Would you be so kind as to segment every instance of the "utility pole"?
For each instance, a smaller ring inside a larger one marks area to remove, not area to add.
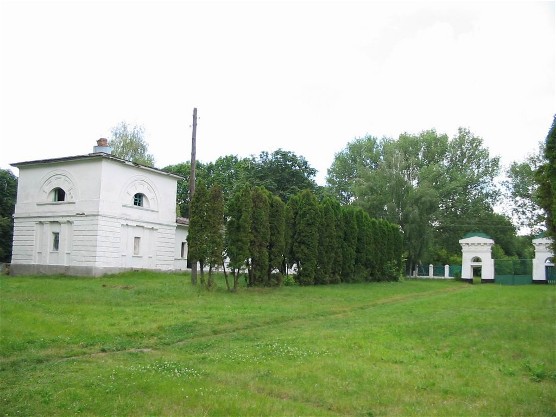
[[[191,205],[195,191],[195,184],[196,180],[195,176],[196,162],[196,139],[197,117],[197,108],[193,108],[193,113],[192,136],[191,159],[191,168],[189,189],[190,201],[189,200],[190,213],[191,215]],[[191,281],[193,285],[197,285],[197,262],[195,259],[191,264]]]

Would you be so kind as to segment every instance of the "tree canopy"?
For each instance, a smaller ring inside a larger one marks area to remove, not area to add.
[[[491,208],[499,194],[494,181],[499,172],[499,158],[490,156],[481,139],[467,129],[460,128],[455,136],[451,138],[434,130],[424,131],[418,134],[402,133],[398,139],[384,138],[379,140],[371,136],[355,140],[336,156],[327,176],[328,187],[340,201],[362,207],[373,218],[385,219],[402,227],[409,269],[429,258],[436,247],[445,245],[447,241],[456,242],[472,226],[461,219],[472,219],[478,213]]]
[[[506,179],[502,182],[504,201],[504,212],[508,214],[519,229],[526,230],[535,235],[541,232],[545,227],[545,214],[539,204],[539,195],[538,193],[539,185],[535,179],[535,174],[544,162],[544,145],[542,142],[539,147],[539,153],[534,155],[530,155],[522,162],[513,162],[506,171]]]
[[[552,124],[545,141],[545,146],[544,153],[546,162],[540,166],[536,172],[536,179],[539,185],[538,192],[539,204],[546,213],[546,219],[547,235],[556,241],[556,116],[555,114]]]
[[[258,156],[252,156],[248,158],[241,158],[235,155],[220,156],[216,161],[208,163],[196,162],[196,179],[202,181],[209,187],[218,183],[222,189],[224,200],[228,201],[234,192],[245,185],[262,187],[281,198],[283,202],[287,202],[290,197],[305,189],[317,192],[318,188],[314,179],[316,172],[302,156],[298,156],[293,152],[279,149],[271,153],[263,152]],[[190,201],[189,194],[190,162],[167,166],[163,170],[182,176],[185,179],[178,181],[178,192],[177,203],[180,215],[186,217],[190,214],[189,207]]]
[[[112,148],[112,153],[114,156],[140,164],[148,166],[154,166],[154,157],[148,153],[148,145],[144,138],[144,127],[135,125],[130,128],[126,122],[121,122],[111,130],[112,136],[110,141],[110,145]]]

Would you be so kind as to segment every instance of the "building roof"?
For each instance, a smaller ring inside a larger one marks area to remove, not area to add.
[[[185,179],[182,176],[164,171],[157,168],[151,167],[126,160],[104,152],[98,152],[89,154],[55,158],[20,162],[9,164],[12,166],[18,168],[29,166],[50,164],[84,160],[89,160],[103,158],[142,169],[172,177],[176,179]]]

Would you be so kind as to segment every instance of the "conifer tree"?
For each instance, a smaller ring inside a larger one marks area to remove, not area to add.
[[[217,183],[209,189],[207,203],[205,229],[207,236],[207,263],[209,267],[209,273],[207,287],[212,288],[214,284],[213,277],[213,269],[223,264],[224,238],[224,205],[222,189]]]
[[[339,283],[341,280],[343,256],[343,246],[344,228],[342,213],[343,213],[343,209],[338,200],[331,200],[334,213],[335,228],[334,245],[334,249],[331,255],[333,259],[331,280],[330,283]]]
[[[225,234],[226,251],[232,271],[233,279],[233,291],[237,291],[240,270],[247,265],[250,253],[252,214],[252,203],[251,190],[249,186],[244,185],[233,194],[228,205],[227,214],[228,219]]]
[[[286,206],[285,221],[285,249],[286,265],[288,269],[291,269],[298,264],[298,260],[294,251],[295,232],[297,228],[296,219],[297,219],[299,204],[299,195],[293,195],[288,201]],[[287,271],[283,271],[285,274]]]
[[[285,242],[285,204],[278,196],[269,194],[270,203],[269,210],[270,210],[269,217],[270,236],[269,241],[269,259],[268,278],[272,283],[272,273],[276,270],[281,271],[284,262]],[[277,284],[281,284],[281,273],[280,275]]]
[[[357,228],[357,237],[355,249],[355,275],[354,277],[356,281],[364,281],[368,279],[370,274],[367,269],[368,264],[367,259],[367,255],[369,247],[369,237],[367,220],[369,220],[368,214],[358,207],[355,211],[355,215]]]
[[[298,282],[303,285],[309,285],[314,284],[317,269],[319,216],[318,203],[314,194],[310,190],[305,190],[300,193],[298,212],[296,219],[296,228],[293,249],[298,262]]]
[[[268,284],[268,277],[269,255],[268,249],[270,237],[269,214],[269,201],[266,190],[261,187],[255,187],[252,191],[252,210],[251,233],[250,254],[249,285],[253,286]]]
[[[319,266],[316,278],[316,283],[323,284],[333,282],[335,256],[334,255],[337,249],[337,222],[334,201],[330,198],[325,198],[319,206],[321,219],[319,226],[318,262]]]
[[[202,285],[205,285],[204,270],[209,253],[207,228],[205,226],[207,220],[208,190],[203,182],[199,181],[196,187],[196,191],[191,202],[189,228],[187,239],[189,251],[188,257],[191,263],[199,262],[200,269],[200,280]]]
[[[355,269],[356,249],[358,232],[355,211],[352,207],[345,207],[342,214],[343,231],[342,250],[342,281],[348,282],[353,281]]]

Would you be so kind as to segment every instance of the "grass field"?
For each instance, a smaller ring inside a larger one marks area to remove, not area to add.
[[[556,286],[525,286],[471,285],[450,281],[417,281],[313,287],[285,287],[273,289],[243,289],[235,294],[227,293],[221,281],[217,290],[208,292],[192,287],[188,276],[140,273],[93,279],[0,277],[0,416],[211,416],[252,415],[261,416],[556,416]]]

